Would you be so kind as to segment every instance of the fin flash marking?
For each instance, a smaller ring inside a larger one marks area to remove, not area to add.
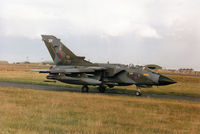
[[[59,53],[56,53],[59,58],[62,59],[64,57],[60,54],[62,53],[57,52]]]

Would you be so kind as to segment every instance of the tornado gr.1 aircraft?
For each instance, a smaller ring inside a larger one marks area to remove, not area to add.
[[[34,70],[43,73],[48,73],[46,78],[49,79],[58,81],[71,84],[82,85],[81,92],[88,92],[89,88],[88,86],[90,85],[94,86],[98,86],[98,90],[102,93],[105,92],[106,87],[111,88],[115,86],[123,86],[136,85],[136,95],[139,96],[141,95],[141,88],[156,86],[160,86],[172,84],[176,82],[169,78],[144,67],[129,67],[125,65],[117,64],[100,64],[92,63],[88,61],[83,57],[77,56],[62,43],[59,39],[52,35],[42,35],[42,39],[47,47],[54,62],[56,65],[51,67],[47,70]]]

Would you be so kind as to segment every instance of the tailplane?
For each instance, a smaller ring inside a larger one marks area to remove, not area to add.
[[[49,51],[51,56],[53,60],[55,65],[75,65],[84,66],[88,66],[92,65],[92,63],[88,61],[85,60],[85,57],[76,56],[73,52],[66,47],[60,40],[61,39],[59,39],[52,35],[41,35],[44,42]]]

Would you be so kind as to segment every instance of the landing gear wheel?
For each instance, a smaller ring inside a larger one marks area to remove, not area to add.
[[[98,88],[100,93],[104,93],[106,88],[105,86],[99,86],[99,88]]]
[[[140,87],[136,86],[136,96],[141,96],[142,95]]]
[[[141,92],[137,91],[136,92],[136,96],[141,96],[142,95]]]
[[[81,92],[88,92],[89,90],[88,86],[86,85],[85,85],[81,88]]]

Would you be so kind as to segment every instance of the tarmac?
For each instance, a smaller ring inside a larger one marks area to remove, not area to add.
[[[0,82],[0,86],[3,87],[13,87],[25,89],[43,90],[51,91],[64,92],[80,92],[80,89],[75,88],[71,88],[59,86],[40,85],[30,84],[16,83],[10,82]],[[189,101],[195,101],[200,102],[200,98],[195,97],[181,96],[167,95],[149,94],[146,93],[141,96],[140,97],[146,98],[150,98],[167,99]],[[105,93],[103,93],[103,94],[113,96],[121,96],[119,95],[125,96],[129,96],[138,97],[138,96],[135,95],[135,93],[126,93],[118,92],[116,89],[115,91],[107,89]],[[98,92],[98,90],[90,90],[89,93],[92,94],[93,93],[98,94],[102,94]]]

